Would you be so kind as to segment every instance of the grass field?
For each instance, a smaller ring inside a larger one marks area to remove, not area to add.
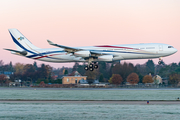
[[[78,88],[79,89],[73,88],[69,89],[65,88],[64,89],[60,88],[15,88],[0,88],[0,98],[1,100],[6,99],[11,99],[18,100],[22,99],[31,100],[176,100],[179,96],[180,98],[180,89],[96,89],[92,88],[88,89],[84,89]]]
[[[61,120],[80,120],[78,119],[86,120],[116,120],[114,119],[121,120],[119,119],[128,120],[155,120],[153,119],[160,120],[175,120],[179,119],[180,111],[180,104],[151,104],[151,101],[150,104],[130,104],[125,101],[122,105],[115,102],[109,103],[92,102],[86,103],[81,101],[77,103],[69,102],[56,103],[46,102],[41,101],[42,100],[138,100],[143,102],[147,102],[141,100],[169,100],[175,101],[177,97],[180,97],[180,89],[73,89],[37,88],[0,88],[0,99],[5,101],[0,101],[0,120]],[[40,102],[24,101],[19,100],[41,100]],[[16,100],[19,102],[8,102],[8,100]]]

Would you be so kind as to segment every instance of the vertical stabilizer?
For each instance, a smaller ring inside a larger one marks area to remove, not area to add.
[[[22,34],[16,29],[9,29],[10,34],[12,38],[16,45],[17,50],[20,51],[24,51],[24,50],[31,53],[35,53],[35,49],[39,49],[39,48],[35,46]]]

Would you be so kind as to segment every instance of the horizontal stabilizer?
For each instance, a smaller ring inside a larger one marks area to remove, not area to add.
[[[3,49],[5,50],[13,52],[18,53],[24,56],[27,55],[27,51],[20,51],[9,49]]]

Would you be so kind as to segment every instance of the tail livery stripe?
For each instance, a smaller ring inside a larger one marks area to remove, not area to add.
[[[32,53],[33,54],[37,54],[27,49],[18,42],[10,32],[10,34],[14,42],[20,47],[26,51]]]

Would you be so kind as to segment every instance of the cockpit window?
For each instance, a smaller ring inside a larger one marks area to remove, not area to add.
[[[168,48],[173,48],[173,46],[168,46]]]

